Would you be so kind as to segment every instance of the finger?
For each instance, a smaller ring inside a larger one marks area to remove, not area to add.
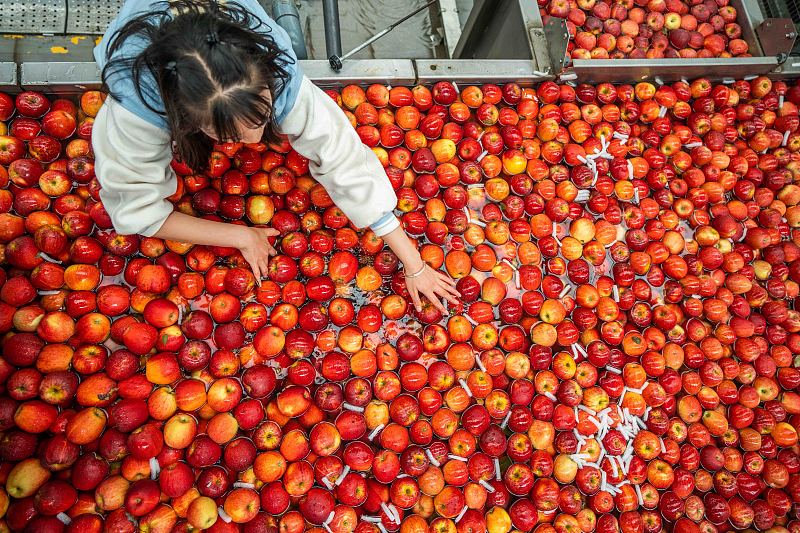
[[[278,229],[271,228],[267,228],[266,227],[265,232],[268,236],[276,236],[280,234],[280,231],[276,230]]]
[[[437,274],[439,274],[440,278],[444,280],[445,282],[454,287],[456,286],[457,282],[452,278],[448,275],[442,272],[437,271]]]
[[[428,292],[424,293],[433,306],[446,315],[447,311],[444,305],[442,305],[441,301],[433,289]]]
[[[448,287],[438,287],[439,291],[437,292],[440,296],[444,298],[449,302],[455,305],[459,304],[459,300],[455,296],[451,294],[447,291]]]
[[[255,277],[256,284],[259,286],[261,285],[261,274],[260,269],[257,262],[255,261],[247,261],[251,264],[251,268]]]
[[[459,290],[454,287],[448,284],[440,284],[439,286],[449,294],[450,294],[456,297],[460,297],[461,296]]]
[[[418,312],[421,311],[421,302],[420,300],[418,291],[415,289],[409,288],[408,291],[411,298],[413,304],[415,308]]]
[[[262,273],[263,276],[267,277],[269,264],[267,259],[266,258],[262,258],[259,262],[259,268]]]
[[[441,287],[435,287],[431,289],[435,299],[431,299],[437,305],[441,305],[440,310],[446,311],[447,308],[446,303],[449,302],[454,304],[458,302],[456,300],[445,292]]]
[[[275,248],[268,244],[267,245],[267,253],[269,256],[273,256],[277,255],[277,250],[276,252]]]

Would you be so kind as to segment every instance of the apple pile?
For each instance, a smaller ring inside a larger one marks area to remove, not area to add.
[[[747,42],[742,38],[742,29],[738,22],[736,8],[727,0],[631,0],[620,1],[602,0],[537,0],[543,18],[551,16],[566,19],[570,38],[567,53],[572,59],[634,59],[740,57],[749,57]]]
[[[343,107],[363,142],[377,154],[398,194],[397,213],[428,263],[455,278],[462,300],[444,316],[428,302],[413,310],[396,256],[370,231],[358,232],[308,173],[308,162],[287,144],[219,144],[212,152],[209,171],[198,174],[176,159],[175,209],[209,219],[275,227],[280,233],[266,279],[258,283],[238,251],[115,233],[98,193],[90,142],[92,122],[105,97],[95,90],[82,94],[79,104],[30,91],[0,98],[0,333],[0,531],[58,532],[435,533],[529,532],[718,533],[736,531],[800,532],[800,369],[800,313],[794,309],[800,286],[800,86],[760,78],[720,86],[703,79],[666,85],[507,85],[413,87],[351,86],[329,94]]]

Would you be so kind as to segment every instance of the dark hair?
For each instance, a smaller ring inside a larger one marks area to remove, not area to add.
[[[112,36],[107,53],[110,59],[103,69],[103,80],[108,86],[110,76],[130,73],[137,95],[149,109],[165,117],[169,125],[178,156],[194,170],[205,170],[214,141],[201,131],[203,127],[211,129],[219,140],[237,140],[237,121],[254,128],[265,124],[265,140],[271,141],[277,138],[271,100],[262,94],[267,89],[275,99],[283,91],[289,76],[286,66],[293,62],[292,58],[276,44],[266,23],[234,1],[221,3],[214,0],[177,0],[156,4],[155,9],[130,20]],[[144,42],[144,49],[134,57],[118,53],[129,40]],[[159,105],[159,94],[163,102],[163,110]]]

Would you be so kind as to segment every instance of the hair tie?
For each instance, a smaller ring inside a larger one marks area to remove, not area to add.
[[[165,66],[165,70],[169,73],[174,75],[177,71],[177,65],[176,61],[173,60],[168,62]]]
[[[206,42],[212,47],[219,43],[219,37],[217,32],[215,31],[210,31],[206,37]]]

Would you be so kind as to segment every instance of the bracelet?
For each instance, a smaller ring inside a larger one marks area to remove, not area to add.
[[[404,276],[406,279],[410,279],[418,277],[423,274],[427,265],[424,262],[421,268],[418,272],[411,274],[409,274],[405,273],[405,268],[404,271]]]

